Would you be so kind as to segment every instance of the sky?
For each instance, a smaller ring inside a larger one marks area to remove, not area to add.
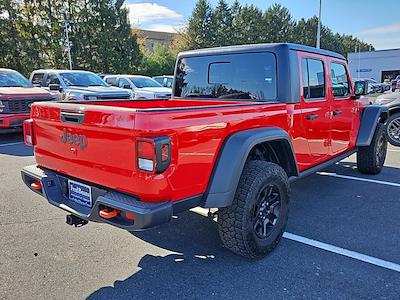
[[[386,49],[400,48],[400,7],[396,0],[322,0],[322,23],[330,28],[334,31],[343,34],[350,34],[374,45],[377,50]],[[127,0],[126,5],[130,11],[130,19],[132,26],[150,30],[173,32],[183,26],[190,16],[197,0],[157,0],[149,1]],[[319,0],[243,0],[239,3],[246,4],[253,4],[264,10],[274,3],[278,3],[283,5],[289,9],[293,17],[297,20],[303,17],[308,18],[318,14],[318,10]],[[214,6],[217,4],[218,0],[209,0],[210,4]],[[227,0],[231,4],[234,0]]]

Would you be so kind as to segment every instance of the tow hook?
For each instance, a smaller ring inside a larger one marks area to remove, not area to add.
[[[89,221],[80,218],[74,215],[67,215],[66,218],[66,222],[69,226],[70,225],[77,227],[81,227],[89,223],[87,222]]]
[[[105,209],[101,209],[99,212],[100,217],[107,219],[111,219],[115,217],[119,214],[120,211],[119,210],[113,209],[103,208]]]

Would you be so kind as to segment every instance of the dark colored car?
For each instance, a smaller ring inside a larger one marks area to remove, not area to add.
[[[395,92],[396,89],[400,89],[400,75],[398,75],[395,79],[391,81],[391,84],[392,92]]]
[[[359,80],[367,81],[368,85],[368,89],[370,93],[371,92],[383,93],[390,90],[390,85],[386,83],[380,83],[375,80],[371,78],[354,78],[353,81],[361,81]]]

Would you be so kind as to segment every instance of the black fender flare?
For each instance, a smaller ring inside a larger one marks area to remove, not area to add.
[[[250,152],[257,144],[269,141],[281,141],[286,143],[286,148],[289,156],[291,173],[287,176],[299,176],[298,168],[291,141],[287,132],[280,128],[276,127],[266,127],[241,131],[233,134],[227,138],[218,155],[205,197],[204,203],[203,207],[210,208],[218,208],[230,206],[232,202],[246,161]]]
[[[389,112],[387,106],[377,105],[370,105],[364,108],[361,118],[360,126],[357,139],[356,146],[368,146],[371,144],[378,122],[384,123],[389,116]]]

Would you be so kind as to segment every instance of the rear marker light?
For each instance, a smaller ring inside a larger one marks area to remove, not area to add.
[[[157,137],[153,138],[138,138],[137,143],[137,163],[139,170],[154,173],[160,174],[166,170],[170,164],[171,160],[171,141],[169,137]]]
[[[162,162],[166,162],[169,158],[169,144],[163,144],[162,147],[161,156]]]
[[[25,144],[29,146],[31,146],[35,145],[35,142],[33,134],[33,121],[32,119],[28,119],[23,122],[24,140]]]

